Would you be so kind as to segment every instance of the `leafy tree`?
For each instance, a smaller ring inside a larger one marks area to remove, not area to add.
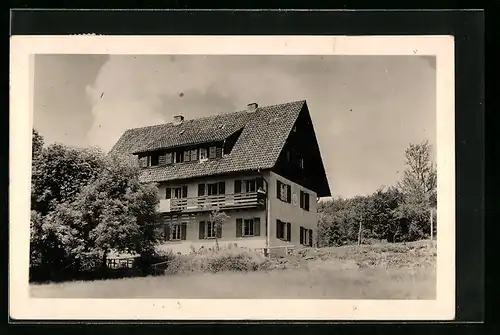
[[[431,158],[432,154],[432,148],[428,141],[424,141],[419,144],[411,144],[405,152],[406,166],[403,177],[398,186],[405,197],[395,213],[399,220],[402,238],[405,240],[415,240],[423,238],[430,233],[430,209],[436,206],[437,198],[437,173],[436,168]]]
[[[224,212],[221,212],[218,208],[214,210],[209,214],[209,221],[211,224],[215,238],[216,250],[218,251],[220,250],[218,240],[219,232],[221,232],[224,224],[230,217]]]
[[[75,232],[80,245],[75,250],[80,254],[90,258],[100,256],[105,266],[109,251],[115,251],[119,253],[152,254],[157,241],[157,237],[154,231],[154,227],[157,206],[159,202],[158,187],[154,184],[146,184],[139,181],[139,168],[126,160],[122,160],[117,156],[109,156],[106,161],[106,167],[100,175],[88,185],[84,187],[72,206],[79,216],[75,221],[80,222]]]
[[[33,163],[32,176],[31,208],[39,212],[44,216],[56,208],[58,204],[74,200],[83,187],[100,174],[104,167],[104,154],[98,148],[76,148],[70,147],[60,144],[52,144],[42,150]]]
[[[36,129],[33,129],[32,134],[32,159],[39,157],[42,152],[44,144],[44,140],[43,138]]]
[[[405,159],[406,169],[404,170],[404,174],[399,184],[400,190],[406,195],[410,195],[414,200],[422,202],[427,202],[428,206],[435,206],[437,198],[437,171],[435,165],[432,160],[432,147],[427,140],[417,144],[410,144],[408,148],[405,151]]]

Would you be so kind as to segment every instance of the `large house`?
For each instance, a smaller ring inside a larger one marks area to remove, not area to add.
[[[110,152],[130,154],[141,166],[140,181],[158,183],[161,196],[157,229],[161,231],[164,241],[160,248],[187,254],[193,246],[196,250],[203,246],[207,248],[213,247],[216,234],[220,245],[231,243],[252,248],[262,248],[286,246],[312,246],[316,237],[317,225],[317,199],[331,195],[314,129],[306,101],[298,101],[273,106],[261,107],[255,103],[249,104],[246,110],[188,120],[180,115],[174,116],[173,122],[158,125],[126,130]],[[209,219],[209,214],[217,208],[229,215],[221,231],[215,232]]]

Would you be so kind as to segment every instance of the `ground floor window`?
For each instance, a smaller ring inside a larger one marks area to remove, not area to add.
[[[160,240],[169,241],[175,241],[186,240],[187,236],[187,223],[174,224],[167,223],[163,224],[160,224],[156,226],[157,237],[158,236]]]
[[[313,231],[312,229],[308,229],[304,227],[300,227],[300,242],[302,245],[312,247],[313,245]]]
[[[245,219],[241,218],[237,218],[236,221],[236,237],[245,237],[260,236],[260,218],[251,218]]]
[[[222,231],[223,227],[219,227],[219,230],[212,222],[208,221],[201,221],[199,224],[199,239],[204,239],[221,238],[222,236]]]
[[[276,237],[281,240],[286,241],[291,241],[291,223],[287,222],[284,222],[280,220],[277,220],[276,231]]]

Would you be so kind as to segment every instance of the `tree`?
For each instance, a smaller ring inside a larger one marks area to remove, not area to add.
[[[70,147],[60,144],[53,144],[44,148],[33,162],[32,173],[31,208],[39,212],[43,217],[56,208],[58,204],[74,200],[81,189],[100,174],[104,167],[104,161],[105,157],[102,151],[97,148],[76,148]]]
[[[427,202],[429,206],[435,206],[437,195],[437,171],[435,165],[432,160],[432,147],[427,140],[417,144],[410,144],[408,148],[405,151],[405,161],[406,169],[404,170],[404,174],[399,184],[401,191],[406,195],[412,195],[417,200]]]
[[[157,237],[154,231],[154,225],[156,217],[156,211],[159,200],[158,187],[152,183],[140,183],[139,178],[139,168],[126,160],[122,160],[119,156],[109,156],[106,161],[106,167],[100,175],[87,186],[83,188],[80,194],[72,205],[73,209],[81,216],[74,221],[80,222],[77,230],[78,238],[82,243],[77,250],[79,254],[89,257],[101,257],[103,266],[106,265],[107,256],[110,251],[115,251],[119,253],[132,253],[141,255],[153,253],[157,242]]]
[[[405,152],[406,166],[403,177],[399,184],[399,188],[403,194],[404,198],[402,202],[394,212],[398,218],[403,239],[408,240],[414,240],[423,238],[430,233],[430,210],[436,206],[437,198],[437,173],[435,165],[431,159],[432,153],[432,148],[428,141],[424,141],[419,144],[410,144]]]
[[[218,241],[219,235],[225,222],[230,218],[225,212],[221,212],[218,208],[214,210],[209,214],[209,221],[211,224],[215,238],[216,250],[219,251],[219,245]]]
[[[43,138],[36,129],[33,129],[32,134],[32,158],[33,160],[40,156],[42,152],[44,144],[44,140]]]

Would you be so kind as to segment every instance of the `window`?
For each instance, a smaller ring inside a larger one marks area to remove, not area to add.
[[[180,151],[176,151],[178,152],[175,152],[175,163],[180,163],[184,162],[184,152]]]
[[[215,183],[207,184],[208,194],[209,196],[216,195],[221,195],[225,194],[225,182],[217,182],[219,183]],[[199,187],[199,192],[200,190],[200,185]]]
[[[166,189],[166,199],[172,199],[187,198],[188,188],[187,186],[181,186],[183,187],[167,188]]]
[[[260,236],[260,218],[256,218],[244,219],[238,218],[240,219],[236,219],[236,237],[245,237]]]
[[[171,240],[181,240],[181,225],[177,224],[176,224],[172,226]]]
[[[216,237],[216,235],[218,239],[222,237],[222,227],[217,232],[212,222],[207,221],[201,221],[199,224],[199,239],[211,239]]]
[[[184,222],[180,224],[172,224],[172,225],[168,223],[159,225],[156,227],[156,231],[161,240],[168,241],[175,241],[186,240],[187,234],[187,223]]]
[[[291,241],[291,223],[288,223],[277,220],[276,235],[277,238],[284,241]]]
[[[183,158],[184,162],[189,162],[191,159],[191,151],[189,150],[185,150],[184,152],[184,156]]]
[[[301,226],[300,229],[300,244],[303,245],[307,245],[307,229]]]
[[[159,165],[159,155],[157,154],[152,154],[154,155],[150,155],[146,156],[147,162],[147,166],[155,166]]]
[[[309,193],[305,192],[301,190],[300,193],[300,208],[305,209],[303,210],[309,211],[310,207],[310,197]]]
[[[285,184],[278,180],[277,183],[277,198],[285,202],[291,203],[291,185],[289,185]]]
[[[247,193],[251,192],[255,192],[256,190],[256,180],[246,180],[245,183],[245,189]]]
[[[192,151],[191,149],[190,155],[190,159],[191,161],[195,161],[198,160],[198,151],[197,149],[193,149]]]
[[[217,148],[214,146],[210,147],[209,148],[209,156],[207,156],[211,159],[216,158],[216,154]]]
[[[207,157],[207,150],[204,148],[200,148],[200,160],[206,159]]]

